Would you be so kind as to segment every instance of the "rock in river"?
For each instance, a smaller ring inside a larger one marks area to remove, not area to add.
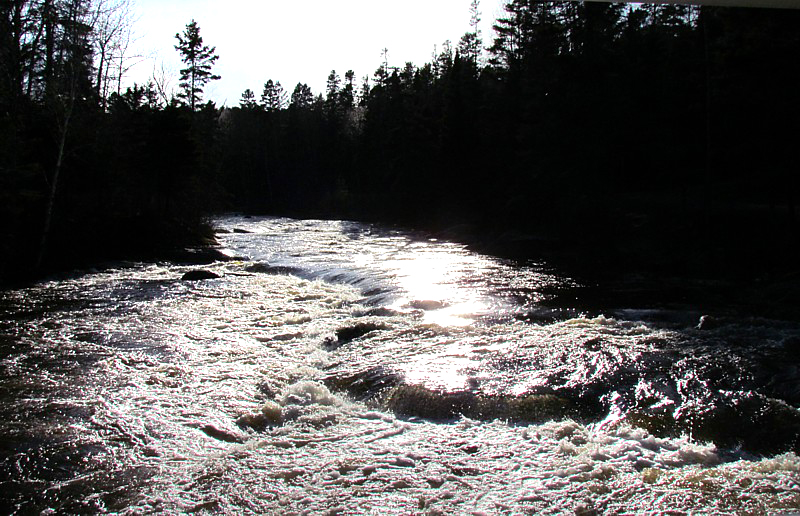
[[[186,272],[181,279],[184,281],[195,281],[213,279],[217,279],[221,277],[221,276],[215,273],[205,270],[199,269]]]

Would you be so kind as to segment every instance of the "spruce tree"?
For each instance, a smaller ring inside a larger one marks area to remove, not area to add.
[[[314,101],[314,96],[308,85],[303,83],[298,83],[295,88],[291,96],[291,106],[297,108],[306,109],[311,107]]]
[[[191,110],[195,111],[197,104],[202,101],[203,89],[208,82],[220,79],[220,76],[212,74],[211,69],[219,57],[215,54],[216,48],[203,45],[203,39],[200,35],[200,29],[194,19],[186,27],[182,35],[178,33],[175,36],[179,43],[174,48],[180,52],[182,61],[186,64],[186,68],[180,70],[180,87],[182,91],[178,94],[178,98],[190,106]]]
[[[349,110],[353,108],[355,104],[355,87],[354,83],[355,79],[355,72],[352,70],[348,70],[345,75],[345,84],[339,93],[342,105],[345,109]]]
[[[340,87],[341,81],[339,76],[334,69],[332,70],[329,75],[327,79],[326,88],[326,99],[329,104],[335,104],[338,92]]]
[[[459,51],[460,55],[470,61],[477,67],[479,62],[482,44],[481,33],[479,26],[481,20],[480,4],[479,0],[473,0],[470,6],[470,26],[471,30],[463,35],[459,43]]]
[[[240,101],[240,107],[247,109],[253,109],[258,106],[255,100],[255,95],[253,91],[248,88],[242,94]]]
[[[261,97],[261,104],[266,111],[271,112],[280,111],[286,107],[287,100],[287,96],[279,80],[276,82],[270,79],[264,85]]]

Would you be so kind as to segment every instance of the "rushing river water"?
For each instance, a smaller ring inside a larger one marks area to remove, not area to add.
[[[220,241],[237,259],[208,266],[220,279],[181,281],[189,266],[134,264],[79,274],[0,294],[0,486],[0,512],[36,513],[151,512],[390,514],[792,513],[800,510],[800,324],[732,315],[699,321],[703,307],[673,309],[610,306],[598,313],[582,313],[564,301],[581,286],[544,265],[513,263],[471,252],[461,245],[357,223],[229,217],[217,221]]]

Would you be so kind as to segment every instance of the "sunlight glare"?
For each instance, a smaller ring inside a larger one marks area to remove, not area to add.
[[[443,326],[466,326],[472,324],[474,317],[487,311],[489,307],[486,301],[468,285],[468,274],[478,272],[484,268],[478,257],[464,253],[462,249],[449,249],[433,248],[425,244],[416,244],[408,250],[391,260],[387,265],[396,272],[395,280],[406,294],[395,302],[392,308],[400,310],[414,309],[423,311],[423,322]]]

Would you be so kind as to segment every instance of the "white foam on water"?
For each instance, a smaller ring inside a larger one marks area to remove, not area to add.
[[[625,423],[626,399],[617,399],[620,416],[592,425],[559,415],[547,422],[480,420],[457,416],[440,424],[413,417],[404,419],[382,409],[379,393],[368,402],[357,402],[357,383],[376,371],[377,380],[396,377],[430,389],[449,387],[489,396],[528,395],[542,386],[580,392],[633,375],[633,397],[652,404],[680,400],[663,378],[638,379],[640,358],[678,334],[635,321],[599,316],[535,325],[507,322],[458,326],[435,324],[413,310],[371,315],[360,286],[280,275],[246,273],[244,262],[211,265],[222,279],[189,285],[178,281],[183,268],[142,266],[46,284],[40,294],[87,301],[73,313],[65,309],[19,325],[28,345],[45,356],[75,359],[89,351],[101,357],[81,380],[43,376],[40,369],[13,357],[2,363],[11,377],[75,386],[66,401],[97,400],[91,420],[79,424],[80,435],[108,457],[108,473],[143,468],[151,476],[130,489],[130,502],[120,513],[160,512],[405,514],[414,513],[490,514],[661,513],[774,513],[800,510],[800,459],[792,453],[746,461],[711,444],[682,437],[657,436]],[[267,237],[251,254],[263,261],[304,252],[274,235],[303,240],[303,221],[238,220],[228,223]],[[362,257],[363,267],[385,259],[405,237],[389,234],[370,240],[342,230],[343,224],[320,223],[313,239],[343,248],[374,252],[374,258]],[[376,329],[353,340],[326,347],[326,339],[363,321]],[[229,244],[241,255],[252,235],[230,235]],[[323,258],[301,255],[308,270],[323,270]],[[122,290],[127,297],[122,302],[94,303]],[[405,250],[406,256],[426,248],[422,245]],[[140,291],[149,284],[148,298]]]

